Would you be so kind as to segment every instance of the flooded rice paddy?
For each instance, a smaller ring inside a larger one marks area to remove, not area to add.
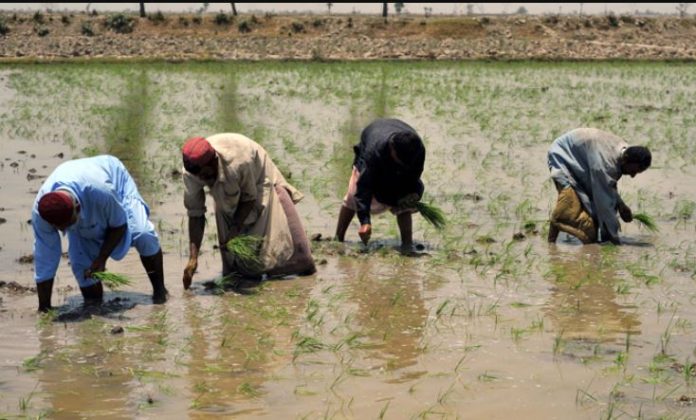
[[[260,63],[4,65],[0,73],[0,418],[207,418],[212,417],[321,418],[696,418],[696,219],[696,67],[692,64],[640,63],[465,63]],[[414,238],[424,248],[416,258],[399,255],[396,219],[388,215],[374,217],[373,241],[367,251],[359,244],[356,223],[348,230],[348,243],[312,242],[319,269],[314,276],[267,282],[235,292],[206,288],[221,270],[211,212],[199,268],[191,291],[184,292],[180,281],[188,250],[179,150],[186,137],[229,131],[242,132],[263,145],[292,183],[307,195],[298,206],[308,232],[330,239],[350,171],[353,147],[363,126],[379,116],[397,116],[417,128],[427,147],[425,172],[426,198],[445,209],[450,223],[444,232],[435,231],[416,215]],[[134,249],[123,261],[108,261],[109,270],[131,276],[135,285],[105,295],[105,306],[86,310],[65,258],[54,283],[54,317],[38,316],[32,278],[30,208],[43,178],[64,160],[109,152],[122,159],[139,184],[162,240],[170,300],[164,305],[151,305],[149,283]],[[546,168],[546,151],[553,138],[580,125],[601,128],[653,149],[653,167],[635,178],[621,179],[619,189],[630,208],[653,215],[661,230],[654,235],[633,224],[623,224],[624,247],[583,245],[563,235],[556,246],[545,243],[546,221],[556,195]]]

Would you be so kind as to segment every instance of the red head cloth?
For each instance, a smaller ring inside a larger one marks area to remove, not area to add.
[[[182,148],[182,152],[184,160],[193,165],[200,167],[204,166],[212,160],[215,156],[215,151],[207,140],[202,137],[193,137],[186,141],[186,142]]]
[[[51,192],[42,196],[39,201],[38,210],[41,217],[52,225],[59,226],[65,225],[71,222],[75,209],[73,200],[69,193],[63,192]]]

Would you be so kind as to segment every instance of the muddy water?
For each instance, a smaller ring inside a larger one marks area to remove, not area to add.
[[[0,73],[0,194],[0,281],[18,283],[15,287],[0,286],[0,417],[43,416],[54,418],[364,417],[535,418],[695,417],[693,381],[696,255],[694,211],[696,177],[694,65],[604,63],[600,64],[373,63],[329,64],[237,64],[28,66],[4,67]],[[187,246],[178,150],[185,138],[235,128],[266,146],[280,168],[308,197],[298,205],[309,232],[331,237],[360,128],[378,115],[398,115],[420,131],[428,149],[425,174],[426,194],[446,211],[451,224],[441,233],[415,218],[415,239],[424,248],[416,258],[397,254],[398,230],[393,216],[374,217],[374,242],[364,250],[352,225],[346,245],[323,241],[313,243],[320,270],[314,276],[266,282],[234,292],[205,287],[221,272],[212,214],[193,290],[184,292],[180,282]],[[61,261],[54,290],[55,320],[37,316],[31,265],[18,261],[32,253],[31,204],[44,176],[66,159],[108,152],[118,155],[131,170],[148,202],[163,245],[169,300],[166,305],[151,305],[147,278],[134,251],[122,261],[109,261],[108,269],[131,276],[135,285],[108,293],[102,308],[84,308],[66,258]],[[653,169],[618,183],[622,195],[631,208],[654,216],[662,231],[651,235],[633,224],[623,225],[624,247],[584,246],[563,235],[555,246],[545,243],[545,221],[555,197],[545,163],[546,148],[557,135],[580,125],[612,130],[633,143],[649,143],[654,153]]]

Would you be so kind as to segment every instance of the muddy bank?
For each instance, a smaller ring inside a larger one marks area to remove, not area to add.
[[[147,19],[125,14],[120,20],[111,15],[43,13],[35,14],[4,12],[0,17],[0,41],[0,61],[39,60],[44,61],[92,58],[107,59],[125,59],[146,58],[170,60],[376,60],[380,59],[413,60],[501,59],[506,60],[592,60],[615,59],[657,60],[691,60],[696,58],[696,18],[612,16],[471,16],[447,17],[393,16],[385,22],[381,17],[352,15],[314,16],[239,15],[151,14]]]

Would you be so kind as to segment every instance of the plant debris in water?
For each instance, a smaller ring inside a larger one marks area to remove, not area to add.
[[[415,207],[425,220],[439,230],[443,228],[447,223],[443,211],[439,208],[433,205],[421,202],[416,202]]]
[[[127,277],[123,275],[118,274],[109,272],[97,272],[92,274],[92,277],[102,282],[104,285],[113,290],[123,286],[127,286],[131,285],[131,280]]]
[[[263,241],[263,237],[248,235],[238,235],[227,242],[226,247],[228,251],[232,253],[246,265],[260,265],[261,261],[259,256],[259,252]]]
[[[658,232],[659,229],[654,221],[652,217],[644,213],[637,213],[633,215],[633,219],[637,221],[650,232]]]

